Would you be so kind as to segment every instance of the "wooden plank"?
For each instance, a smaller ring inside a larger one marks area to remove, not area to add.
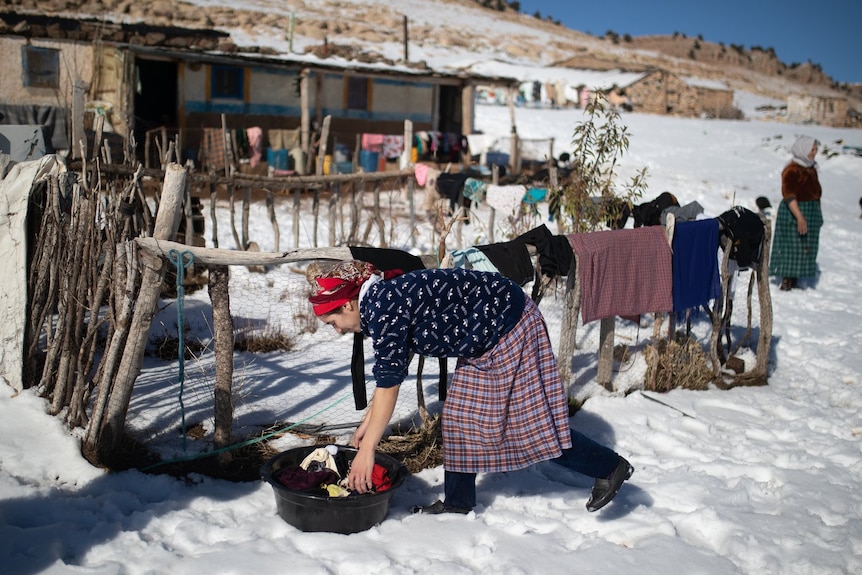
[[[249,266],[254,265],[263,266],[324,259],[333,260],[348,260],[353,259],[350,248],[345,246],[296,249],[282,252],[249,252],[205,247],[189,246],[172,241],[158,239],[150,237],[140,237],[133,240],[137,247],[152,256],[166,258],[171,250],[189,251],[195,257],[195,262],[207,265],[236,265]],[[431,254],[419,256],[426,268],[436,268],[436,258]]]

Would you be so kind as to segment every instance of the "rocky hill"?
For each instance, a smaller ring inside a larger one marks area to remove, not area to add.
[[[84,15],[120,21],[199,28],[214,28],[230,32],[242,49],[259,49],[256,38],[286,38],[289,19],[294,14],[293,33],[310,51],[323,44],[348,48],[354,57],[379,45],[401,41],[404,15],[410,19],[409,40],[412,46],[434,46],[521,60],[533,60],[539,65],[562,64],[586,68],[616,68],[636,70],[659,67],[681,74],[723,81],[730,87],[781,100],[790,92],[848,97],[852,108],[862,112],[862,84],[842,85],[829,78],[816,63],[788,64],[780,61],[771,47],[728,46],[682,35],[630,37],[609,32],[601,38],[566,28],[549,18],[541,19],[516,12],[505,4],[502,10],[487,8],[475,0],[405,0],[397,4],[380,0],[246,0],[238,4],[226,1],[124,0],[6,0],[6,9],[56,15]],[[455,12],[456,19],[442,17]],[[417,16],[418,12],[439,17]],[[507,33],[499,33],[503,25]]]

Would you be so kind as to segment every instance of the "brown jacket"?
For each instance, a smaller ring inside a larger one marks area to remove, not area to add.
[[[794,199],[800,202],[813,201],[819,201],[821,197],[822,192],[816,168],[813,167],[807,168],[795,162],[790,162],[784,169],[782,175],[782,196],[785,202]]]

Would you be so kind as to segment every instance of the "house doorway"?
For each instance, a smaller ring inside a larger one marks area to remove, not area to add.
[[[439,125],[438,130],[445,133],[462,134],[462,127],[463,123],[462,114],[461,88],[456,86],[441,86],[439,93]]]
[[[174,138],[178,128],[178,63],[169,61],[135,58],[134,114],[135,118],[134,127],[137,160],[147,163],[145,156],[147,132],[166,126],[169,138]],[[149,166],[159,166],[157,151],[151,140]]]

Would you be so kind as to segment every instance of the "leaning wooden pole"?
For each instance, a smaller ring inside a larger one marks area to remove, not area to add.
[[[104,419],[95,442],[100,459],[112,456],[120,446],[128,408],[134,383],[140,372],[147,341],[164,279],[165,261],[161,258],[152,256],[140,250],[138,260],[142,270],[141,288],[137,296],[126,343],[116,376],[112,382],[104,382],[112,386]],[[154,240],[169,240],[175,236],[182,216],[182,205],[186,184],[186,171],[177,164],[168,164],[153,236]]]

